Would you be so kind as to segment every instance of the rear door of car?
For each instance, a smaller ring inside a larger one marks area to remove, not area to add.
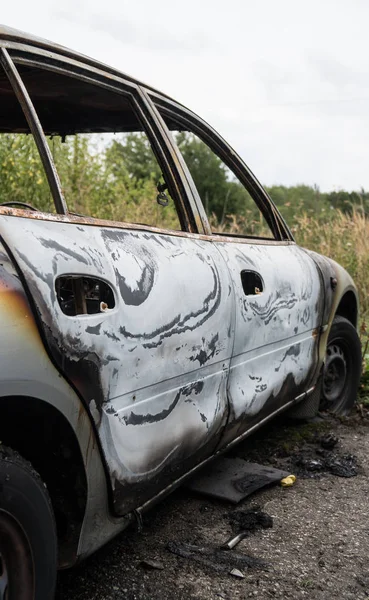
[[[231,282],[229,271],[219,250],[193,233],[196,213],[190,206],[167,147],[138,87],[111,76],[109,80],[92,68],[73,68],[62,62],[20,50],[13,52],[16,68],[3,53],[3,65],[12,67],[12,77],[18,78],[18,92],[37,113],[28,112],[28,122],[39,118],[47,133],[67,134],[77,127],[85,133],[98,123],[104,124],[104,111],[108,110],[112,125],[101,129],[104,134],[121,126],[133,132],[138,123],[148,136],[169,190],[158,192],[163,203],[175,198],[179,228],[161,230],[149,224],[128,224],[66,214],[57,215],[0,207],[0,236],[14,260],[34,306],[49,353],[61,372],[73,385],[89,409],[96,427],[110,478],[115,510],[119,514],[124,514],[145,502],[211,453],[218,444],[228,415],[227,384],[233,341],[231,324],[233,296],[229,293]],[[84,112],[73,118],[73,97],[84,104]],[[62,213],[63,203],[56,176],[54,184]],[[45,157],[51,166],[51,176],[55,176],[50,155]]]
[[[322,319],[323,295],[319,272],[314,262],[306,252],[295,244],[289,231],[273,204],[255,178],[235,153],[219,135],[191,112],[156,94],[150,94],[157,109],[169,128],[173,130],[172,140],[182,161],[191,164],[194,178],[192,185],[194,195],[202,195],[208,218],[203,226],[208,229],[207,242],[216,248],[228,266],[232,281],[231,293],[234,297],[234,344],[228,384],[230,415],[222,442],[223,446],[241,435],[254,424],[269,416],[303,393],[315,382],[319,331]],[[243,214],[226,216],[233,193],[235,202],[240,195],[249,208]],[[224,185],[223,208],[211,200]],[[210,164],[214,165],[214,176],[207,170]],[[192,180],[191,167],[187,171],[188,180]],[[203,169],[197,168],[202,159]],[[195,160],[193,154],[199,152]],[[218,210],[218,218],[213,211]]]

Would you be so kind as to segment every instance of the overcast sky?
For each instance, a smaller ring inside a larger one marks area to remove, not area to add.
[[[174,0],[87,0],[3,0],[0,15],[2,23],[52,40],[114,66],[162,90],[188,106],[212,124],[238,151],[263,184],[317,184],[323,190],[369,188],[369,0],[188,0],[181,2]]]

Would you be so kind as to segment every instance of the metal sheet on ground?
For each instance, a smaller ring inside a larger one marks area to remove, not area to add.
[[[200,473],[186,484],[186,487],[192,491],[206,495],[217,499],[226,500],[236,504],[256,491],[268,485],[278,482],[289,474],[285,471],[271,467],[249,462],[239,458],[222,458],[217,461],[204,468]]]

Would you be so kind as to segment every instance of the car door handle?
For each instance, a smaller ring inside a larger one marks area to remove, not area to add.
[[[250,270],[242,270],[240,274],[241,278],[242,287],[245,295],[257,295],[262,293],[264,289],[263,279],[262,281],[261,275],[254,271]]]

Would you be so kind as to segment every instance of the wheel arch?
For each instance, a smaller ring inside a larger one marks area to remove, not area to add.
[[[56,519],[59,551],[59,567],[68,566],[76,562],[80,535],[86,511],[88,490],[87,477],[84,461],[76,433],[66,416],[51,404],[38,398],[27,396],[5,396],[0,399],[1,410],[0,431],[1,443],[13,449],[31,463],[42,479],[48,490]]]
[[[335,312],[335,316],[340,316],[344,317],[351,322],[351,323],[356,329],[358,325],[358,305],[357,298],[353,290],[347,290],[343,295],[340,300]]]

